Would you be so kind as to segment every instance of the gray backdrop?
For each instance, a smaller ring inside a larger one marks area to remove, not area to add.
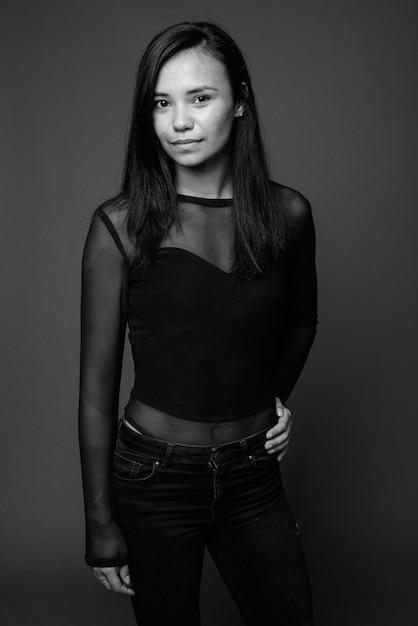
[[[2,94],[1,139],[2,409],[1,589],[0,618],[5,625],[53,625],[133,624],[128,600],[103,591],[83,563],[83,512],[76,430],[78,371],[80,265],[82,248],[91,210],[117,190],[137,63],[146,42],[161,27],[187,19],[213,19],[225,25],[244,49],[254,81],[275,179],[303,192],[312,203],[317,228],[320,324],[317,339],[299,384],[288,402],[294,416],[293,442],[282,467],[289,497],[302,531],[312,578],[318,625],[322,626],[386,624],[405,626],[415,623],[417,570],[417,336],[417,144],[416,24],[418,4],[413,0],[283,0],[269,1],[129,0],[13,1],[2,2]],[[211,562],[206,560],[202,596],[203,625],[232,626],[242,624]],[[132,380],[130,356],[126,354],[122,404],[126,402]]]

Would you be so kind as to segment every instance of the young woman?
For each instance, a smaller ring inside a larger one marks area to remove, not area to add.
[[[138,625],[200,625],[198,600],[204,550],[207,546],[246,623],[264,625],[274,618],[280,625],[312,625],[309,583],[299,535],[281,485],[279,462],[289,445],[290,411],[283,405],[297,381],[313,341],[317,320],[314,228],[309,203],[298,191],[270,182],[251,83],[243,56],[234,41],[221,27],[208,23],[183,23],[168,28],[152,39],[140,62],[122,189],[117,197],[100,206],[91,222],[83,258],[81,380],[79,427],[87,528],[86,560],[104,588],[131,596]],[[125,329],[128,322],[136,377],[123,419],[118,424],[118,398]]]

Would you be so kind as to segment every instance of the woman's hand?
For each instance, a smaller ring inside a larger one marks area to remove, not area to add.
[[[269,430],[266,435],[267,440],[265,447],[269,454],[279,453],[276,459],[280,462],[286,454],[289,445],[290,437],[290,432],[292,423],[290,410],[283,405],[279,398],[276,398],[276,413],[278,417],[277,424],[270,429]]]
[[[92,570],[97,579],[107,590],[131,596],[136,595],[131,587],[131,583],[128,565],[121,565],[123,566],[109,567],[93,567]]]
[[[95,556],[104,559],[109,559],[109,563],[114,562],[118,559],[122,560],[127,553],[126,545],[120,527],[112,520],[105,523],[90,523],[89,528],[89,560],[94,560]],[[131,585],[128,565],[126,563],[122,565],[110,566],[92,566],[91,568],[95,577],[107,590],[131,596],[135,595]]]

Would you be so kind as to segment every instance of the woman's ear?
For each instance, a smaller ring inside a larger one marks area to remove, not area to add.
[[[243,117],[245,110],[245,106],[244,104],[240,102],[241,103],[237,103],[235,107],[235,117]]]
[[[235,106],[235,117],[241,117],[245,114],[246,104],[247,98],[248,100],[249,90],[247,84],[242,81],[240,91],[240,97]]]

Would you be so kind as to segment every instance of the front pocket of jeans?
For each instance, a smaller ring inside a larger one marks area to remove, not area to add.
[[[115,477],[120,480],[129,482],[142,481],[146,481],[153,477],[157,472],[160,466],[159,462],[154,459],[143,459],[143,461],[138,461],[123,455],[118,452],[114,452],[113,463],[113,472]]]

